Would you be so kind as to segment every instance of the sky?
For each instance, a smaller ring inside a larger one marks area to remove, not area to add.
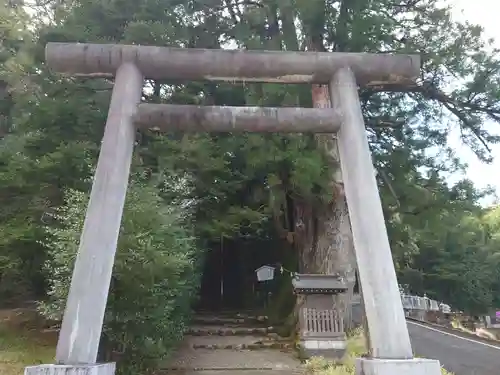
[[[500,48],[500,0],[449,0],[453,7],[453,17],[458,21],[462,21],[466,20],[472,23],[480,25],[484,28],[485,37],[496,39],[496,46]],[[484,188],[488,186],[493,186],[496,190],[499,197],[500,195],[500,144],[491,147],[494,160],[490,165],[479,161],[473,153],[461,144],[456,134],[450,141],[450,145],[454,148],[458,155],[464,162],[468,164],[468,168],[466,176],[471,179],[478,188]],[[495,133],[500,134],[500,125],[492,122],[485,125]],[[492,201],[485,201],[485,205],[493,203]]]

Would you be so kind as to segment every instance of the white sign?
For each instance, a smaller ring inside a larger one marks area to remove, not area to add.
[[[257,276],[258,281],[264,281],[273,280],[274,278],[274,274],[275,268],[270,266],[264,265],[255,270],[255,272]]]

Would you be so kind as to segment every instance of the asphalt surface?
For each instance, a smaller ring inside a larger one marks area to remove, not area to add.
[[[412,322],[408,322],[408,327],[414,352],[416,356],[425,358],[436,359],[440,361],[442,366],[456,375],[500,375],[500,347],[497,347],[470,339],[463,338]]]

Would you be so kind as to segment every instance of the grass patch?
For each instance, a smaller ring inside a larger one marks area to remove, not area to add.
[[[349,335],[346,355],[341,361],[335,362],[326,360],[321,357],[314,357],[306,362],[306,375],[355,375],[355,358],[361,357],[366,354],[366,341],[362,330],[358,329]],[[444,369],[441,369],[442,375],[454,375],[451,373]]]
[[[499,341],[498,337],[495,333],[491,332],[484,328],[478,328],[474,331],[467,328],[463,326],[463,325],[458,319],[454,319],[451,323],[453,329],[459,330],[470,335],[488,339],[490,340]]]
[[[53,332],[48,332],[38,325],[40,322],[33,311],[15,310],[4,311],[0,311],[0,374],[5,375],[19,375],[23,374],[25,366],[34,365],[45,363],[53,363],[55,354],[56,334]]]
[[[465,327],[458,319],[453,319],[455,320],[452,320],[451,324],[453,328],[469,334],[473,335],[476,333],[471,330]]]

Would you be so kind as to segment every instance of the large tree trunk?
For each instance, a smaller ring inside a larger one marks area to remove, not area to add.
[[[339,312],[344,314],[345,328],[348,329],[352,328],[352,302],[353,292],[356,280],[356,270],[351,228],[346,201],[343,190],[342,177],[338,167],[339,163],[336,140],[334,135],[315,135],[317,143],[329,157],[331,165],[335,172],[332,178],[331,186],[332,192],[332,199],[322,207],[316,207],[310,202],[295,199],[295,245],[300,254],[299,272],[304,273],[338,274],[344,278],[348,285],[348,291],[337,299],[337,307]],[[328,87],[316,85],[312,88],[314,106],[318,108],[330,106]]]
[[[344,194],[336,138],[334,134],[324,134],[315,136],[318,147],[324,150],[334,171],[331,182],[332,197],[330,202],[320,209],[309,210],[310,218],[302,217],[303,223],[309,223],[310,227],[307,231],[311,239],[303,241],[302,256],[303,269],[311,273],[332,274],[338,274],[344,278],[348,286],[348,291],[337,299],[337,311],[344,315],[345,329],[350,329],[352,325],[352,300],[356,277],[356,269],[351,227],[349,218],[347,205]],[[324,21],[323,17],[325,5],[325,1],[316,3],[314,22],[305,25],[308,51],[325,52],[322,34]],[[312,85],[312,99],[314,108],[330,108],[331,104],[328,85]]]
[[[348,285],[348,292],[338,297],[338,310],[344,314],[345,328],[349,329],[352,325],[352,297],[356,279],[355,272],[355,261],[351,227],[349,219],[348,210],[343,190],[342,177],[339,166],[336,137],[331,134],[316,135],[317,144],[329,157],[330,162],[335,171],[331,181],[332,195],[332,201],[316,213],[316,217],[311,220],[316,223],[314,227],[316,239],[312,248],[302,250],[306,253],[308,250],[311,254],[304,257],[315,260],[309,267],[316,273],[329,274],[338,274],[344,278]],[[328,90],[328,86],[313,85],[312,90],[313,106],[317,108],[327,108],[331,106]]]

